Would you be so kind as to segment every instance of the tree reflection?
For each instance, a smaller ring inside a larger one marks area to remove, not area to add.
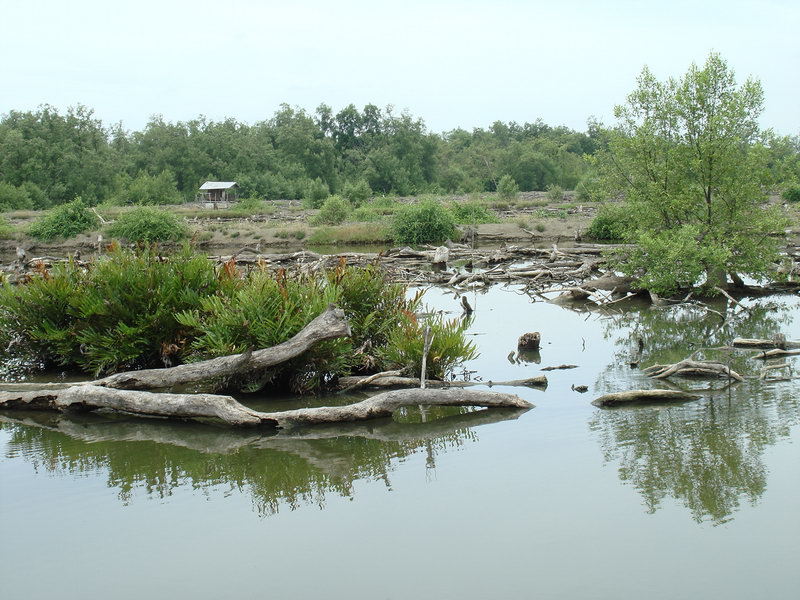
[[[706,391],[704,400],[694,403],[666,406],[646,406],[598,410],[590,423],[590,428],[599,438],[605,461],[618,463],[619,479],[634,486],[642,496],[649,512],[657,510],[666,498],[673,498],[687,507],[697,522],[725,523],[743,502],[756,503],[767,487],[767,470],[763,461],[764,450],[789,434],[790,427],[797,424],[799,403],[794,394],[792,383],[767,383],[751,379],[722,391]],[[633,387],[654,387],[653,382],[628,366],[628,358],[636,349],[638,338],[643,340],[642,365],[675,362],[698,350],[700,356],[726,361],[736,370],[745,375],[757,373],[761,364],[751,358],[752,352],[707,351],[701,349],[727,345],[736,337],[770,338],[791,321],[791,312],[773,302],[761,302],[746,310],[733,311],[722,306],[715,307],[727,317],[724,324],[719,316],[699,308],[678,308],[655,310],[636,310],[613,316],[606,320],[604,333],[619,349],[613,362],[598,375],[596,390],[606,392],[627,384]],[[694,388],[708,387],[708,381]]]
[[[49,472],[78,474],[101,471],[107,473],[109,487],[116,488],[122,501],[130,503],[137,489],[161,498],[171,495],[176,488],[188,485],[198,490],[227,489],[248,492],[259,515],[272,515],[285,506],[293,510],[307,503],[324,508],[328,493],[351,498],[355,481],[363,479],[384,481],[389,488],[394,463],[418,452],[426,452],[429,467],[435,455],[477,439],[472,427],[516,418],[525,411],[500,409],[472,411],[436,407],[428,410],[425,422],[415,422],[408,414],[402,423],[388,419],[374,422],[323,426],[274,433],[220,428],[194,423],[176,423],[94,415],[71,415],[40,413],[0,412],[0,426],[10,433],[9,454],[28,459],[35,467]]]

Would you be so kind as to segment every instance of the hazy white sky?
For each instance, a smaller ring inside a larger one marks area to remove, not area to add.
[[[45,102],[62,109],[79,102],[93,108],[107,124],[121,120],[128,129],[141,129],[151,115],[160,113],[168,120],[187,120],[202,114],[214,119],[232,117],[249,123],[271,117],[282,101],[311,110],[324,101],[336,110],[348,104],[391,104],[424,119],[432,131],[489,126],[495,120],[526,122],[540,118],[550,125],[562,124],[582,130],[591,115],[610,123],[613,105],[623,101],[645,63],[660,78],[682,75],[693,61],[702,64],[710,50],[720,52],[742,80],[750,74],[761,80],[767,97],[762,124],[784,134],[800,134],[800,0],[591,1],[587,0],[330,1],[180,0],[0,0],[0,111],[29,110]]]

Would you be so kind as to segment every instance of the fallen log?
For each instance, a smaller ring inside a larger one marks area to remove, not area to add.
[[[744,381],[743,377],[723,363],[707,361],[697,361],[686,359],[670,365],[653,365],[642,370],[647,375],[659,379],[665,379],[673,375],[681,376],[722,377],[733,379],[740,381]]]
[[[544,371],[563,370],[578,368],[578,365],[568,364],[560,364],[562,365],[555,366],[551,366],[545,367],[540,370]]]
[[[700,399],[701,397],[684,391],[672,390],[653,389],[651,390],[632,390],[606,394],[596,399],[591,403],[595,406],[600,407],[616,406],[622,404],[628,404],[658,402],[673,402],[688,401]]]
[[[349,336],[351,332],[343,310],[336,308],[331,305],[290,340],[269,348],[161,369],[151,369],[123,372],[90,382],[93,385],[111,388],[130,390],[159,390],[170,389],[179,385],[193,384],[214,379],[271,367],[301,355],[320,341]]]
[[[796,349],[800,348],[800,342],[796,342],[777,339],[755,339],[737,338],[732,343],[733,347],[740,348],[765,349],[765,350],[777,348],[784,349]]]
[[[207,394],[172,394],[130,390],[111,389],[95,385],[82,385],[59,390],[0,392],[0,409],[75,411],[91,411],[101,409],[109,409],[139,416],[185,419],[216,419],[233,426],[253,426],[264,425],[282,428],[300,424],[330,423],[360,421],[389,416],[400,407],[416,405],[502,407],[525,409],[533,408],[532,404],[513,394],[463,389],[413,389],[384,392],[352,405],[301,409],[277,412],[262,412],[253,410],[241,404],[230,396]]]
[[[774,349],[759,353],[753,356],[753,358],[758,359],[766,360],[780,357],[800,355],[800,350],[792,350]]]
[[[465,388],[479,385],[498,386],[546,387],[548,383],[546,376],[536,376],[531,378],[496,382],[490,380],[486,381],[446,381],[426,379],[426,388]],[[379,378],[361,378],[352,376],[343,377],[339,378],[339,385],[344,388],[350,388],[355,385],[379,388],[404,387],[419,387],[421,382],[419,378],[396,376],[387,371],[388,374]],[[370,381],[363,382],[367,379]]]

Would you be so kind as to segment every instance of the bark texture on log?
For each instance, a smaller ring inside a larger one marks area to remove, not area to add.
[[[708,361],[697,361],[686,359],[670,365],[653,365],[643,370],[644,373],[651,377],[659,379],[664,379],[674,375],[679,376],[724,377],[734,379],[738,381],[744,381],[743,377],[723,363]]]
[[[56,410],[63,411],[109,409],[137,415],[186,419],[217,419],[234,426],[249,426],[266,425],[284,427],[292,425],[357,421],[389,416],[399,407],[413,405],[504,407],[528,409],[534,406],[516,395],[474,390],[452,389],[415,389],[384,392],[352,405],[301,409],[278,412],[260,412],[248,408],[229,396],[206,394],[171,394],[107,388],[95,385],[82,385],[59,390],[0,392],[0,408],[18,408],[32,410]]]
[[[800,342],[775,340],[776,339],[752,339],[738,338],[733,341],[732,345],[737,348],[769,349],[780,348],[788,350],[800,348]]]
[[[199,362],[186,364],[170,368],[133,371],[120,373],[91,382],[91,384],[110,388],[133,390],[158,390],[169,389],[175,386],[197,383],[220,377],[227,377],[239,373],[268,368],[299,356],[321,341],[349,336],[351,332],[343,310],[336,308],[332,304],[328,309],[313,320],[302,330],[291,339],[272,347],[242,354],[226,356]]]
[[[394,387],[420,387],[420,379],[395,375],[396,372],[385,372],[388,373],[380,377],[371,376],[366,378],[351,376],[339,378],[339,386],[351,389],[362,386],[379,388]],[[516,380],[494,382],[490,380],[486,381],[456,381],[426,380],[426,388],[465,388],[479,385],[496,386],[513,386],[546,387],[548,383],[546,376],[536,376],[531,378]]]
[[[606,394],[594,400],[592,404],[599,407],[613,406],[623,404],[658,402],[664,402],[687,401],[700,399],[700,396],[677,390],[657,390],[632,390]]]

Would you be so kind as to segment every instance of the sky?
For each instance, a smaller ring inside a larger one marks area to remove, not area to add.
[[[660,79],[682,76],[693,62],[701,65],[711,51],[720,53],[742,81],[750,75],[762,81],[766,99],[761,124],[781,134],[800,135],[800,0],[591,1],[587,0],[441,0],[368,1],[146,0],[0,0],[0,114],[49,104],[62,110],[83,103],[107,124],[121,122],[129,131],[143,128],[151,116],[158,114],[170,122],[203,116],[215,120],[231,117],[249,124],[270,118],[282,102],[312,111],[323,102],[337,110],[349,104],[391,106],[423,119],[432,132],[486,127],[495,121],[545,122],[584,131],[590,117],[612,124],[614,104],[623,103],[645,64]]]

